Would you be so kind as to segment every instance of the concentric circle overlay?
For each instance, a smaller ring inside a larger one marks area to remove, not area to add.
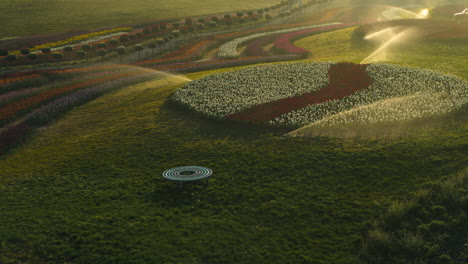
[[[195,181],[210,177],[212,174],[212,170],[208,168],[204,167],[196,166],[181,166],[183,167],[178,167],[169,169],[165,171],[164,170],[163,177],[169,180],[178,181]]]

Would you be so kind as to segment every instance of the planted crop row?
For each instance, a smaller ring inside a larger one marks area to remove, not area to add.
[[[36,107],[49,101],[57,97],[81,88],[86,87],[107,81],[117,78],[121,78],[133,75],[135,74],[134,70],[133,72],[110,74],[104,77],[83,81],[76,83],[63,86],[56,89],[47,90],[38,94],[15,101],[1,108],[0,109],[0,122],[4,124],[11,120],[19,114],[24,112],[31,108]]]

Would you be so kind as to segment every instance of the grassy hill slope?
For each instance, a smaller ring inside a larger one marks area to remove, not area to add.
[[[187,113],[166,103],[167,97],[180,86],[163,79],[132,86],[106,95],[72,111],[49,127],[41,129],[31,140],[0,160],[0,263],[11,263],[208,263],[351,263],[353,255],[359,250],[364,232],[389,203],[423,186],[462,169],[467,164],[468,128],[466,124],[413,138],[399,138],[388,141],[375,139],[360,141],[317,137],[309,139],[282,139],[279,131],[214,122]],[[192,184],[179,189],[174,183],[163,180],[161,174],[166,169],[185,165],[200,165],[213,169],[214,173],[208,185]],[[330,44],[330,50],[321,49],[320,59],[332,59],[333,50],[337,55],[348,45],[344,42],[337,48]],[[192,79],[224,70],[187,75]]]
[[[36,35],[60,32],[75,29],[90,29],[127,24],[133,24],[170,18],[196,16],[224,12],[231,13],[242,10],[254,10],[271,6],[280,2],[276,0],[259,0],[255,1],[241,0],[236,1],[216,0],[205,0],[201,1],[183,0],[164,1],[152,0],[141,0],[137,1],[125,0],[116,1],[104,0],[68,0],[64,1],[58,0],[14,0],[0,0],[2,8],[0,38],[16,36]]]

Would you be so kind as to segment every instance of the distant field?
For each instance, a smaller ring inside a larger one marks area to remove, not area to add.
[[[174,0],[170,1],[152,0],[141,0],[137,1],[127,0],[114,1],[108,0],[0,0],[0,4],[2,11],[0,18],[0,39],[15,36],[35,35],[40,34],[65,31],[73,29],[93,29],[124,24],[131,24],[168,18],[191,16],[224,12],[233,12],[241,10],[249,10],[268,7],[281,1],[275,0],[258,0],[254,1],[244,0],[203,0],[199,1],[187,0]]]

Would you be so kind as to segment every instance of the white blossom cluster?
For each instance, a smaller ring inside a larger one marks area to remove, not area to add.
[[[183,88],[176,91],[171,97],[172,100],[186,106],[190,109],[216,119],[224,119],[229,115],[247,109],[256,105],[299,95],[318,90],[326,86],[329,82],[328,71],[332,62],[298,62],[292,63],[270,64],[243,68],[239,70],[227,72],[219,74],[209,75],[203,78],[186,83]]]
[[[328,23],[324,24],[307,26],[290,28],[286,29],[272,31],[257,33],[243,37],[237,38],[225,43],[219,47],[218,57],[228,59],[237,58],[239,55],[237,51],[237,47],[242,44],[253,39],[267,36],[271,35],[280,34],[298,31],[308,29],[321,27],[339,24],[343,24],[338,22],[334,22],[332,23]]]
[[[455,110],[468,103],[468,83],[454,76],[445,75],[434,71],[386,64],[372,64],[366,70],[373,80],[372,84],[367,88],[341,99],[308,106],[299,110],[288,113],[267,122],[276,126],[284,126],[301,127],[307,125],[330,126],[350,124],[364,124],[380,122],[405,120],[443,114]]]

